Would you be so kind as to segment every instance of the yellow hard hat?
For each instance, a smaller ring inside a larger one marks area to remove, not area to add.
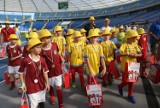
[[[110,19],[106,18],[105,21],[109,21],[110,23]]]
[[[138,30],[137,28],[137,31],[139,35],[144,34],[146,33],[144,29],[143,28],[139,28]]]
[[[74,34],[75,35],[71,38],[77,38],[82,37],[82,33],[81,35],[80,31],[75,31]]]
[[[74,30],[72,29],[70,29],[68,30],[66,35],[72,35],[74,32]]]
[[[95,28],[95,29],[99,34],[101,32],[99,28]]]
[[[39,35],[40,33],[39,39],[47,37],[51,37],[52,35],[49,30],[45,29],[43,29],[39,31]]]
[[[120,29],[124,29],[124,26],[122,25],[118,28]]]
[[[119,32],[119,28],[115,28],[117,34]]]
[[[32,48],[42,43],[41,42],[38,38],[36,39],[35,37],[34,39],[30,39],[28,42],[28,46],[27,49],[28,51]]]
[[[81,34],[82,33],[86,33],[87,31],[83,28],[84,29],[80,29]]]
[[[62,31],[62,29],[63,31],[62,26],[56,26],[55,28],[55,32],[60,31]]]
[[[91,29],[89,32],[89,36],[87,38],[95,37],[99,37],[100,36],[96,29]]]
[[[117,33],[117,30],[114,28],[110,30],[111,33],[115,33],[113,32]]]
[[[31,31],[36,32],[38,30],[35,28]]]
[[[111,33],[108,29],[104,29],[102,33],[102,35],[111,35]]]
[[[89,20],[95,20],[94,16],[90,16]]]
[[[37,32],[31,32],[29,36],[28,35],[28,39],[38,38],[39,37]]]
[[[126,33],[126,38],[131,38],[135,37],[140,36],[140,34],[139,36],[136,30],[127,30]]]
[[[3,23],[5,24],[9,24],[11,23],[7,20]]]
[[[14,40],[18,40],[18,36],[17,38],[16,34],[12,34],[9,36],[9,40],[14,39]]]

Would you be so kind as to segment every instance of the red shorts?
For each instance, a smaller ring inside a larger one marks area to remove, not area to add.
[[[71,74],[73,74],[73,75],[77,72],[79,74],[83,74],[83,67],[81,66],[79,67],[71,67],[70,70]]]

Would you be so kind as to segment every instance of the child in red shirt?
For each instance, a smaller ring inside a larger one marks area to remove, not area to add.
[[[21,65],[19,70],[19,74],[20,80],[22,84],[22,86],[21,87],[23,92],[27,92],[29,100],[30,100],[30,104],[31,108],[37,108],[39,105],[39,108],[44,108],[44,104],[46,92],[46,90],[49,91],[50,87],[48,81],[48,68],[44,58],[40,56],[39,55],[41,51],[40,43],[41,45],[41,43],[39,39],[32,39],[28,41],[28,46],[27,50],[30,51],[30,54],[22,60]],[[24,71],[26,70],[25,79],[24,76]]]
[[[147,75],[145,71],[146,65],[145,66],[146,62],[147,55],[148,45],[148,36],[143,28],[139,28],[137,31],[140,36],[141,34],[139,41],[138,39],[138,44],[141,48],[142,56],[140,59],[142,62],[142,71],[141,75],[143,78],[147,78]]]
[[[58,54],[59,50],[58,47],[56,43],[51,43],[51,33],[46,29],[44,29],[40,31],[40,37],[39,37],[43,44],[42,45],[42,50],[41,54],[45,59],[46,60],[49,71],[48,78],[49,76],[50,92],[49,90],[50,96],[50,100],[52,104],[55,104],[54,93],[54,89],[52,88],[56,87],[58,100],[59,108],[64,108],[63,104],[63,100],[62,83],[62,63],[63,59],[59,53]]]
[[[8,70],[10,77],[11,85],[9,90],[13,90],[14,86],[15,88],[15,83],[14,74],[18,73],[19,68],[22,54],[22,52],[21,48],[18,44],[17,46],[17,41],[18,39],[16,35],[15,34],[11,34],[9,38],[10,44],[6,46],[6,51],[8,55]]]

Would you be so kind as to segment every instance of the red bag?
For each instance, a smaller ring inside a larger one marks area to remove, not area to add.
[[[109,63],[108,70],[108,71],[112,73],[113,74],[115,79],[119,78],[120,76],[117,66],[114,60],[113,60]]]
[[[124,76],[122,80],[125,82],[138,82],[138,78],[140,73],[139,72],[140,67],[140,63],[129,62],[131,63],[126,63],[125,68]]]
[[[11,84],[10,83],[9,73],[7,72],[4,73],[5,83],[7,85]]]
[[[149,77],[149,79],[153,82],[151,83],[158,84],[160,81],[160,65],[156,64],[152,65],[151,65],[148,77]]]
[[[29,102],[25,91],[24,93],[23,91],[22,95],[21,104],[20,108],[29,108]]]
[[[64,74],[64,79],[63,77],[64,81],[64,88],[70,88],[70,73],[69,72]]]
[[[5,49],[2,47],[0,47],[0,58],[4,58],[5,54]]]
[[[95,78],[94,80],[95,84],[91,85],[87,85],[86,88],[87,95],[89,103],[89,106],[102,106],[103,104],[103,100],[102,89],[102,85],[100,84],[96,84]]]

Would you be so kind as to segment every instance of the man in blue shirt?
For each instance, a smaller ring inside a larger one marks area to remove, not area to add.
[[[149,30],[150,36],[150,42],[151,50],[152,54],[156,54],[155,53],[156,46],[160,40],[160,17],[159,19],[156,23],[151,25]]]

